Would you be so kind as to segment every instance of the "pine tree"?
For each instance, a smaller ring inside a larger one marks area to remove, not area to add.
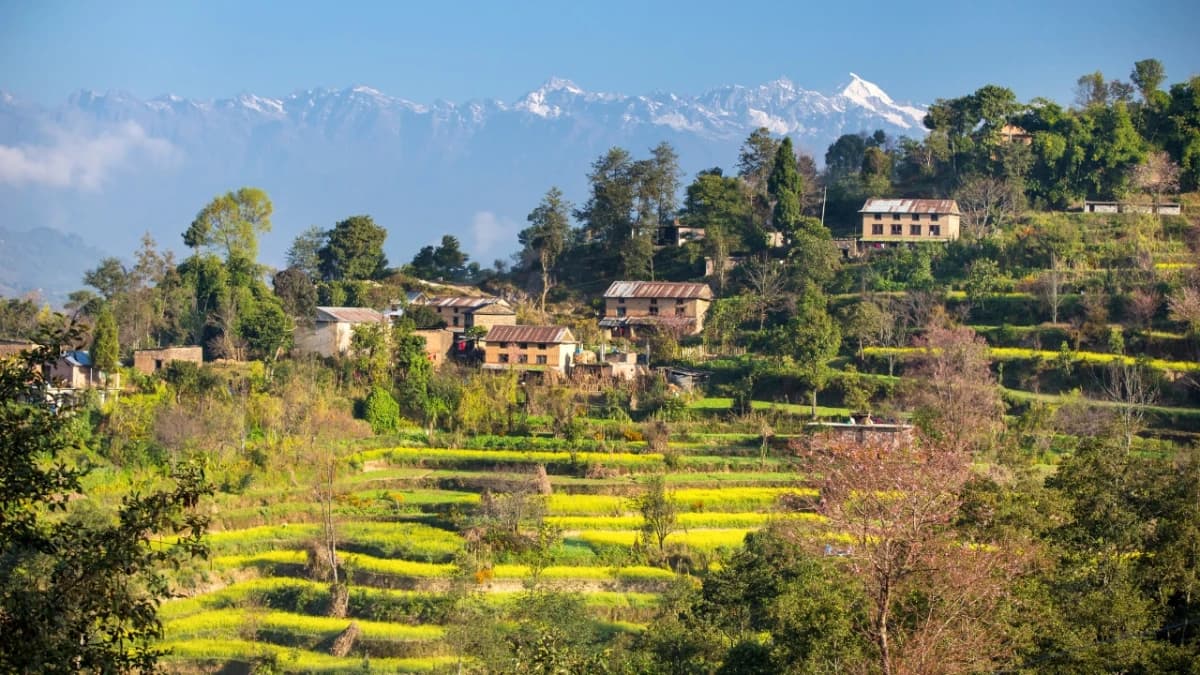
[[[797,169],[796,157],[790,137],[785,137],[777,150],[773,167],[768,180],[768,193],[775,203],[773,214],[773,223],[776,230],[782,231],[786,230],[799,221],[803,214],[801,198],[803,190],[802,180]]]
[[[111,309],[106,303],[101,309],[97,317],[93,332],[93,340],[90,353],[94,366],[104,373],[110,373],[115,371],[119,365],[119,348],[117,326]]]

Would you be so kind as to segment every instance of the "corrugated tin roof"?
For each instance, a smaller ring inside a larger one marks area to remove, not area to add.
[[[956,201],[947,199],[940,200],[928,199],[868,199],[859,213],[926,214],[961,214]]]
[[[443,296],[436,296],[428,299],[425,304],[435,307],[453,307],[473,309],[496,303],[501,303],[507,307],[507,303],[502,299],[494,297]]]
[[[514,315],[515,311],[502,300],[497,302],[493,302],[473,310],[472,313],[478,315]]]
[[[712,299],[712,292],[707,284],[686,282],[626,281],[617,281],[612,283],[603,296],[607,298],[611,297],[638,298]]]
[[[63,357],[69,365],[80,367],[92,367],[92,361],[88,352],[80,350],[71,350],[63,353]]]
[[[540,326],[512,325],[510,326],[492,326],[484,339],[488,343],[520,342],[533,343],[572,343],[577,342],[568,328],[560,326]]]
[[[384,322],[384,316],[379,312],[371,308],[351,307],[317,307],[317,322],[357,323]]]

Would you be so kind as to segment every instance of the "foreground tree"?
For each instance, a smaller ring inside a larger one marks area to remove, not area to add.
[[[188,558],[207,555],[202,539],[207,520],[193,510],[201,496],[211,492],[199,468],[179,468],[164,489],[127,495],[114,515],[103,513],[82,494],[81,472],[69,466],[66,455],[76,442],[72,434],[79,424],[66,400],[47,404],[47,383],[41,378],[41,365],[57,358],[57,349],[43,348],[21,357],[0,360],[0,671],[54,673],[95,672],[155,672],[160,650],[153,645],[163,634],[157,611],[159,601],[170,593],[165,568]]]

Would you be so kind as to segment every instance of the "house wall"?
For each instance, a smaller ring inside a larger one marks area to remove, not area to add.
[[[502,325],[516,325],[516,318],[515,314],[477,314],[471,313],[468,318],[468,323],[467,327],[478,326],[490,328],[491,326]]]
[[[661,298],[657,299],[643,298],[627,298],[622,302],[620,298],[606,298],[605,317],[641,317],[652,316],[651,307],[656,307],[658,311],[657,316],[669,317],[682,316],[696,319],[696,325],[694,333],[702,332],[704,321],[710,302],[702,299],[687,299]],[[620,311],[623,307],[624,313]]]
[[[314,353],[324,357],[330,357],[341,353],[339,331],[338,327],[343,324],[329,323],[319,323],[312,327],[297,327],[294,339],[294,351],[301,353]],[[346,338],[346,348],[348,349],[350,341]]]
[[[946,241],[958,239],[960,234],[960,216],[953,214],[939,214],[938,220],[934,221],[931,214],[885,214],[862,213],[862,239],[866,241],[892,241],[901,242]],[[928,234],[930,225],[940,226],[940,234],[936,236]],[[892,234],[892,225],[900,225],[902,234],[898,235]],[[920,235],[912,235],[912,226],[920,226]],[[882,234],[875,234],[874,225],[882,225]],[[901,219],[895,220],[894,215],[899,215]],[[878,221],[876,215],[881,217]]]
[[[134,369],[144,374],[151,374],[173,361],[183,361],[192,362],[201,365],[203,361],[203,352],[201,347],[176,347],[153,350],[140,350],[134,352]]]
[[[452,330],[417,330],[412,333],[425,339],[425,353],[435,368],[444,363],[450,350],[454,347],[454,338]]]
[[[484,348],[484,365],[494,368],[506,368],[511,367],[516,369],[541,367],[564,372],[570,364],[575,350],[576,343],[546,344],[544,349],[539,348],[539,343],[487,343]],[[545,356],[545,364],[538,362],[538,356]],[[526,357],[525,363],[521,361],[522,356]]]
[[[56,386],[60,385],[64,388],[77,389],[87,388],[99,383],[99,375],[95,374],[95,380],[93,384],[92,368],[73,366],[61,358],[47,367],[47,375],[50,381]]]

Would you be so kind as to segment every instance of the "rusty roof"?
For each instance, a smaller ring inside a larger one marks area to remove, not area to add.
[[[382,322],[386,319],[381,313],[371,308],[353,307],[317,307],[316,321],[323,323],[357,323]]]
[[[860,213],[922,214],[947,214],[958,215],[960,211],[956,201],[948,199],[939,200],[931,199],[877,199],[873,198],[866,201]]]
[[[492,326],[484,339],[488,343],[521,342],[530,343],[575,343],[576,339],[567,327],[553,326],[502,325]]]
[[[474,309],[497,303],[503,303],[503,306],[508,306],[504,300],[494,297],[445,296],[435,296],[428,299],[424,304],[435,307],[456,307],[461,308]]]
[[[656,298],[697,299],[712,300],[712,292],[707,284],[686,282],[628,281],[614,281],[603,295],[607,298]]]

